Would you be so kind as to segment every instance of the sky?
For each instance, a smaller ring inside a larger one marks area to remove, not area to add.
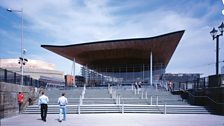
[[[186,30],[170,61],[166,69],[166,73],[199,73],[203,76],[215,74],[216,50],[216,44],[209,33],[213,27],[217,28],[223,20],[224,16],[222,13],[224,6],[222,0],[135,0],[44,0],[40,1],[34,0],[0,0],[0,58],[18,58],[21,54],[21,12],[11,12],[5,11],[9,8],[15,10],[19,10],[23,9],[23,48],[27,50],[25,57],[29,59],[43,60],[49,63],[55,64],[55,69],[62,71],[66,74],[72,74],[72,61],[62,57],[41,47],[40,45],[65,45],[99,41],[108,40],[134,38],[151,37],[167,33],[182,30]],[[219,46],[220,61],[224,61],[224,37],[221,36]],[[220,62],[220,67],[224,66],[224,62]]]

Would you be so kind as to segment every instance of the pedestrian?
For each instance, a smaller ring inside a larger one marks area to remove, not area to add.
[[[168,91],[172,92],[173,90],[173,82],[170,80],[168,83]]]
[[[140,80],[138,83],[138,86],[141,90],[141,86],[142,82]]]
[[[62,93],[61,97],[58,98],[58,103],[60,108],[59,109],[59,122],[62,122],[62,113],[63,115],[63,119],[65,122],[66,118],[66,106],[68,103],[68,101],[66,97],[65,98],[65,93]]]
[[[17,96],[18,103],[19,107],[19,113],[23,112],[22,111],[22,107],[24,99],[24,94],[20,92],[19,93]]]
[[[39,104],[41,111],[41,118],[45,123],[46,121],[47,114],[48,108],[48,104],[49,100],[47,96],[43,94],[45,93],[43,91],[42,94],[39,98],[38,104]]]
[[[137,80],[134,84],[136,91],[138,88],[138,83]]]

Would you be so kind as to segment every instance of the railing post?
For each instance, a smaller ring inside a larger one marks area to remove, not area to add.
[[[108,87],[108,90],[111,95],[112,93],[112,87]]]
[[[82,113],[80,112],[81,110],[80,109],[80,105],[78,105],[78,114]]]
[[[207,87],[204,85],[206,85],[205,82],[206,84],[205,78],[204,76],[203,81],[203,88]]]
[[[116,91],[112,91],[112,99],[116,99],[117,98],[116,93]]]
[[[15,85],[16,83],[16,71],[14,74],[14,81],[13,81]]]
[[[148,99],[147,94],[147,92],[145,92],[145,99]]]
[[[84,99],[85,92],[85,88],[82,92],[82,99]]]
[[[124,112],[124,104],[122,104],[122,115]]]
[[[86,89],[86,85],[84,85],[84,93]]]
[[[152,96],[150,96],[150,105],[152,105]]]
[[[119,96],[119,104],[121,104],[121,96]]]
[[[166,102],[164,105],[164,114],[166,114]]]
[[[80,105],[84,104],[83,103],[82,99],[82,95],[80,95]]]
[[[141,99],[144,99],[144,92],[142,91],[141,95]]]
[[[23,85],[28,86],[27,83],[27,76],[23,76]]]
[[[118,94],[116,97],[116,104],[120,105],[120,96]]]
[[[119,101],[120,99],[119,100],[119,95],[117,95],[117,104],[120,105]]]
[[[4,69],[4,82],[7,82],[7,71],[8,70]]]
[[[156,105],[158,105],[158,96],[156,96]]]

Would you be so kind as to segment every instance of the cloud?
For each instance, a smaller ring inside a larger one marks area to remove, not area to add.
[[[31,1],[19,1],[13,0],[11,1],[3,0],[1,4],[4,7],[19,8],[23,7],[24,13],[24,19],[26,20],[25,29],[32,33],[36,33],[36,37],[26,37],[26,42],[34,43],[36,47],[41,44],[57,44],[64,45],[102,40],[141,37],[149,37],[184,29],[186,31],[169,64],[167,70],[169,72],[194,72],[211,73],[211,68],[201,65],[213,62],[215,45],[212,41],[209,32],[211,28],[209,24],[215,24],[221,20],[214,20],[214,14],[219,11],[217,8],[216,3],[211,5],[210,1],[197,4],[190,2],[184,6],[173,6],[161,4],[161,6],[150,8],[146,6],[152,4],[156,6],[155,1],[146,2],[146,4],[142,1],[139,2],[127,1],[123,4],[120,2],[115,2],[111,5],[112,1],[102,0],[83,0],[78,1],[66,0],[61,1],[57,0]],[[44,57],[43,59],[52,62],[60,61],[55,65],[59,68],[68,71],[71,69],[66,68],[67,65],[59,65],[64,63],[71,64],[71,62],[56,55],[38,47],[31,56],[38,58]],[[194,66],[201,66],[200,68]]]

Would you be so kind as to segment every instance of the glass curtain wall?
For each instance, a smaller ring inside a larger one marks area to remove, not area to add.
[[[116,86],[119,85],[130,85],[137,81],[138,82],[142,81],[142,84],[150,84],[150,65],[149,65],[141,64],[143,65],[121,66],[112,66],[100,67],[92,69],[88,69],[88,66],[85,66],[81,68],[81,73],[82,75],[85,79],[85,84],[88,86],[107,86],[108,84]],[[153,66],[152,70],[152,76],[153,84],[157,84],[160,83],[161,75],[165,73],[165,66],[162,64],[157,64]]]

